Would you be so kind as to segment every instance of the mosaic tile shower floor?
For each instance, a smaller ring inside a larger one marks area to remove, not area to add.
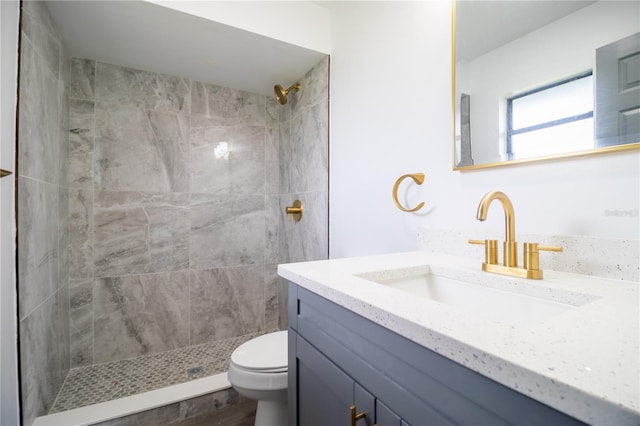
[[[49,413],[51,414],[145,392],[227,371],[231,354],[237,346],[263,333],[256,333],[179,349],[118,361],[74,369],[70,371]]]

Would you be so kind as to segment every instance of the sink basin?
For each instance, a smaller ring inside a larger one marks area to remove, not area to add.
[[[492,287],[470,281],[463,281],[432,272],[430,268],[421,268],[401,269],[393,271],[375,272],[357,275],[359,277],[412,295],[442,303],[452,307],[488,318],[510,323],[523,324],[537,323],[546,319],[578,308],[575,304],[562,302]],[[519,287],[532,286],[540,284],[524,284]]]

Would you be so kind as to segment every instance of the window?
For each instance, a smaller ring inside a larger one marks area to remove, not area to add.
[[[592,71],[547,85],[507,99],[507,155],[509,159],[516,159],[555,154],[593,148],[593,80]]]

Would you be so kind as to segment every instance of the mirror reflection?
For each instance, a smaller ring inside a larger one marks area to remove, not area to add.
[[[517,161],[529,161],[547,158],[640,147],[640,1],[521,1],[457,0],[455,4],[454,108],[455,112],[454,169],[486,167]]]

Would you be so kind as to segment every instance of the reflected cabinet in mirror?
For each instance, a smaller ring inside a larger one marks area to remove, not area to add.
[[[522,1],[456,0],[454,4],[453,47],[454,169],[462,170],[588,154],[640,148],[640,1]]]

